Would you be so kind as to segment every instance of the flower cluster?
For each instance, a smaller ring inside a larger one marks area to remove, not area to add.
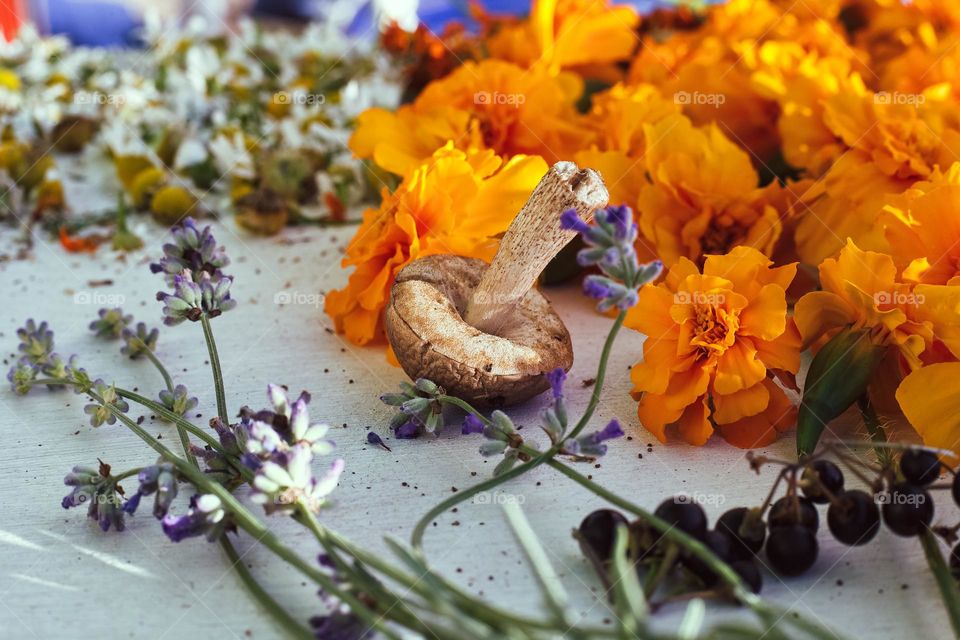
[[[46,322],[36,323],[32,318],[16,331],[20,342],[18,348],[22,355],[8,372],[7,377],[15,394],[24,395],[30,392],[41,375],[55,382],[48,384],[49,389],[61,389],[66,384],[73,384],[78,392],[85,390],[92,384],[85,370],[76,365],[77,356],[71,356],[67,359],[54,352],[54,334]]]
[[[154,273],[162,273],[170,286],[175,284],[176,277],[187,271],[198,275],[205,272],[213,276],[218,275],[224,267],[229,265],[230,261],[223,247],[218,245],[209,225],[200,229],[192,218],[187,218],[171,229],[172,242],[164,244],[162,249],[164,255],[159,262],[150,264],[150,270]]]
[[[598,307],[601,312],[615,306],[623,312],[637,303],[637,290],[640,286],[657,278],[662,270],[662,263],[658,260],[645,265],[639,265],[634,245],[637,235],[637,226],[634,222],[631,210],[625,206],[612,206],[595,212],[595,224],[587,225],[572,208],[561,215],[561,226],[565,229],[578,232],[588,248],[578,251],[577,260],[581,266],[597,266],[604,275],[590,274],[584,280],[584,290],[587,295],[600,301]]]
[[[178,493],[178,478],[174,466],[168,462],[160,461],[156,464],[143,468],[138,475],[139,485],[137,491],[123,503],[123,511],[131,515],[135,513],[143,496],[156,495],[152,512],[155,518],[160,519],[166,516],[172,504]]]
[[[375,108],[360,115],[350,143],[357,155],[404,179],[381,213],[403,211],[404,192],[437,163],[437,149],[487,150],[508,163],[518,158],[569,159],[602,172],[614,206],[600,213],[592,231],[572,214],[564,217],[565,228],[579,230],[588,246],[577,255],[580,265],[601,270],[586,277],[585,290],[603,309],[631,307],[639,297],[620,261],[635,262],[629,251],[674,269],[656,293],[639,294],[642,303],[627,324],[648,334],[644,361],[633,372],[642,422],[662,439],[666,425],[677,425],[687,442],[702,443],[715,429],[744,447],[762,444],[790,425],[792,413],[783,391],[793,387],[799,351],[867,333],[876,349],[864,350],[863,375],[846,375],[844,397],[865,393],[886,397],[909,376],[926,379],[960,361],[956,298],[960,293],[960,235],[953,212],[960,206],[960,121],[954,116],[960,102],[956,12],[933,2],[800,3],[789,7],[777,0],[730,0],[700,8],[661,9],[641,21],[633,8],[604,3],[533,1],[528,18],[506,20],[486,15],[475,38],[456,30],[449,40],[418,33],[408,39],[418,45],[457,51],[409,72],[409,103],[393,112]],[[418,224],[399,225],[402,233],[374,227],[384,216],[374,216],[358,231],[350,286],[332,296],[326,310],[352,341],[365,342],[379,335],[380,312],[397,268],[421,254],[409,249],[429,233],[430,209],[419,202],[409,208]],[[775,260],[784,278],[797,261],[805,267],[789,296],[789,303],[809,293],[796,307],[803,345],[778,293],[741,277],[758,265],[758,256]],[[921,386],[902,387],[897,402],[927,441],[957,447],[956,427],[937,422],[911,394]],[[451,198],[462,207],[489,203],[489,197],[462,193]],[[394,29],[384,37],[388,49],[404,56],[406,50]],[[459,243],[447,242],[446,251],[474,255]],[[827,422],[835,409],[800,421]],[[726,376],[731,365],[745,366],[731,383]],[[826,366],[839,341],[820,360]],[[657,276],[653,262],[644,277]],[[819,271],[819,284],[805,276]]]
[[[406,382],[400,382],[401,393],[386,393],[379,398],[385,405],[398,407],[400,411],[393,417],[390,426],[397,438],[406,439],[415,438],[424,433],[435,434],[444,426],[442,405],[439,399],[444,393],[443,389],[428,379],[417,379],[413,385]]]
[[[229,295],[233,278],[223,273],[220,268],[230,263],[221,246],[217,248],[217,243],[208,226],[200,231],[192,219],[188,218],[173,228],[172,232],[175,242],[164,245],[164,256],[159,263],[150,264],[153,273],[162,273],[173,292],[157,292],[156,299],[165,304],[162,311],[165,325],[174,326],[186,320],[197,322],[203,317],[213,318],[236,307],[237,302]]]
[[[89,328],[99,337],[111,339],[120,337],[132,320],[132,315],[124,315],[122,308],[114,308],[112,309],[101,309],[98,313],[98,319],[91,322]]]
[[[129,404],[118,394],[114,385],[107,385],[102,379],[98,379],[93,382],[92,389],[99,397],[95,402],[85,405],[84,412],[90,416],[90,422],[93,427],[98,427],[105,423],[111,425],[115,423],[117,419],[114,411],[126,413],[129,409]]]
[[[311,397],[305,391],[292,403],[284,387],[271,384],[266,391],[272,408],[252,413],[247,407],[241,410],[241,444],[234,431],[221,428],[221,442],[225,440],[234,446],[243,445],[245,463],[255,471],[251,500],[264,506],[268,513],[294,510],[300,502],[315,513],[325,504],[329,495],[335,488],[344,469],[344,460],[336,459],[324,476],[316,477],[310,467],[315,455],[327,455],[333,451],[334,443],[326,437],[330,427],[324,424],[311,422],[307,406]]]
[[[189,537],[204,536],[210,541],[215,541],[226,531],[235,528],[227,517],[219,497],[209,494],[191,496],[188,512],[184,515],[178,516],[168,513],[161,522],[163,532],[174,542],[179,542]]]
[[[113,530],[120,531],[125,529],[123,502],[115,480],[110,474],[110,466],[101,462],[99,469],[77,466],[64,478],[64,484],[72,488],[71,492],[63,498],[61,505],[65,509],[81,506],[88,503],[88,517],[96,521],[103,531]]]
[[[358,111],[373,105],[392,106],[398,102],[400,89],[387,76],[380,54],[347,39],[328,22],[317,21],[300,33],[272,33],[245,19],[225,37],[213,30],[206,36],[189,24],[148,24],[143,35],[147,43],[136,69],[123,68],[122,52],[72,46],[62,36],[42,37],[27,24],[0,52],[3,117],[7,132],[0,155],[0,176],[9,210],[22,219],[30,215],[59,238],[67,251],[94,251],[105,240],[117,250],[139,249],[143,242],[126,227],[125,208],[149,214],[166,225],[203,210],[201,202],[215,201],[220,209],[234,208],[237,224],[257,233],[275,233],[290,220],[306,215],[324,221],[340,221],[346,208],[368,201],[377,195],[363,164],[346,149],[349,127]],[[86,233],[91,220],[71,214],[54,155],[78,153],[93,147],[104,148],[123,198],[110,234],[102,234],[104,218],[96,216],[97,233]]]

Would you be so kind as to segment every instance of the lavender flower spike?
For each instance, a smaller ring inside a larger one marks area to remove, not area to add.
[[[172,287],[175,283],[175,276],[182,275],[186,270],[198,277],[202,272],[212,276],[219,273],[222,268],[227,266],[230,262],[222,247],[218,247],[209,225],[200,230],[192,218],[187,218],[171,229],[174,242],[163,245],[164,257],[158,262],[150,265],[151,272],[163,274]]]
[[[561,215],[561,227],[578,232],[587,246],[578,253],[577,260],[583,266],[597,266],[602,273],[590,275],[584,280],[584,290],[587,295],[600,301],[598,308],[603,311],[615,306],[624,311],[637,304],[639,287],[658,277],[663,267],[662,262],[656,261],[643,265],[639,264],[634,246],[637,236],[637,225],[633,222],[632,211],[626,206],[611,206],[596,212],[594,225],[589,225],[579,218],[575,210],[568,210]]]

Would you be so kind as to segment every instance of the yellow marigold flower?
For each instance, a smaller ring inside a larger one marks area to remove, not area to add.
[[[631,6],[613,6],[607,0],[534,0],[528,20],[505,25],[487,38],[485,44],[491,57],[509,61],[524,67],[543,65],[554,71],[571,67],[612,63],[627,59],[639,44],[635,31],[640,18]]]
[[[895,99],[891,94],[875,94],[866,88],[861,78],[854,73],[847,89],[824,101],[824,121],[848,149],[830,168],[808,197],[812,202],[809,213],[800,220],[796,232],[796,242],[799,255],[804,262],[815,264],[839,251],[849,237],[865,249],[883,251],[888,249],[882,225],[875,223],[890,194],[901,193],[918,181],[928,179],[937,171],[952,165],[960,146],[960,129],[945,116],[941,106]]]
[[[593,96],[592,107],[584,122],[584,126],[591,131],[595,142],[591,147],[578,151],[574,157],[579,166],[589,166],[602,174],[610,194],[610,203],[623,204],[635,208],[646,169],[642,160],[647,148],[645,125],[656,123],[666,117],[680,112],[680,106],[671,98],[664,97],[656,87],[646,84],[629,86],[618,84],[607,90]]]
[[[434,150],[451,140],[460,149],[491,149],[499,156],[541,155],[551,163],[572,155],[572,150],[586,143],[575,104],[582,92],[582,80],[566,72],[555,77],[541,70],[526,70],[513,64],[497,60],[485,60],[477,63],[467,62],[446,77],[430,84],[413,103],[392,112],[381,109],[371,109],[361,114],[349,146],[359,158],[372,158],[379,166],[399,175],[404,175],[430,157]]]
[[[647,182],[640,190],[637,206],[640,233],[654,247],[665,264],[672,265],[682,256],[698,262],[706,253],[725,253],[739,245],[751,246],[770,256],[781,234],[781,219],[788,210],[788,194],[776,182],[765,188],[758,188],[758,176],[746,151],[732,142],[714,125],[696,129],[685,116],[675,115],[644,127],[648,147],[644,158]]]
[[[933,180],[916,184],[901,195],[891,199],[885,210],[889,215],[885,231],[894,261],[903,272],[903,278],[912,282],[937,285],[960,285],[960,196],[960,163],[954,163],[946,174],[937,173]]]
[[[692,261],[682,257],[670,270],[663,283],[642,287],[639,302],[628,316],[625,325],[645,334],[644,360],[632,367],[633,395],[639,399],[638,414],[641,423],[661,441],[666,441],[666,427],[675,424],[681,437],[690,444],[703,445],[716,428],[724,438],[739,447],[760,447],[773,441],[778,433],[792,426],[795,408],[771,375],[782,375],[788,379],[800,368],[800,338],[793,324],[787,317],[786,290],[796,274],[796,263],[771,269],[772,262],[756,249],[740,246],[726,255],[710,255],[705,259],[702,275]]]
[[[757,69],[751,76],[752,83],[761,95],[776,101],[781,106],[778,121],[783,157],[791,166],[806,170],[811,176],[820,176],[846,148],[823,120],[823,100],[845,89],[845,84],[851,73],[851,62],[845,58],[820,56],[817,52],[810,52],[796,42],[771,41],[761,44],[757,52]]]
[[[888,255],[860,249],[851,239],[837,257],[824,260],[819,267],[821,290],[805,294],[795,305],[794,318],[803,340],[804,348],[830,337],[842,329],[867,330],[871,341],[876,345],[893,347],[897,349],[911,368],[920,367],[920,357],[933,338],[930,324],[915,319],[920,308],[918,293],[911,286],[900,281],[893,259]]]
[[[338,332],[343,332],[351,342],[362,345],[382,336],[382,315],[396,274],[409,262],[423,256],[448,253],[490,260],[496,249],[496,237],[505,231],[548,167],[542,158],[535,156],[517,156],[505,161],[491,151],[460,151],[450,141],[411,173],[392,194],[385,191],[380,209],[367,209],[362,223],[347,248],[343,267],[355,266],[345,288],[326,295],[325,310],[333,320]]]
[[[901,383],[896,391],[896,398],[903,413],[913,427],[921,437],[925,445],[948,450],[960,453],[960,391],[960,362],[944,362],[923,367],[909,374]]]

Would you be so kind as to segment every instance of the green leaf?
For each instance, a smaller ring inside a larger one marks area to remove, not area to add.
[[[825,344],[814,358],[807,373],[803,395],[798,414],[797,433],[797,456],[802,458],[813,453],[823,431],[828,423],[840,415],[863,395],[872,376],[887,349],[874,343],[866,330],[855,330],[848,328],[840,332]]]

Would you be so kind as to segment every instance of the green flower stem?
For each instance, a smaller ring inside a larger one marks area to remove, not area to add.
[[[437,596],[437,592],[420,576],[411,575],[384,560],[378,555],[355,545],[335,532],[323,527],[312,517],[313,523],[305,522],[320,542],[326,549],[328,544],[354,558],[360,563],[373,569],[399,584],[405,589],[422,597],[426,600]],[[555,622],[521,616],[497,607],[475,597],[440,576],[431,576],[441,582],[443,587],[455,600],[460,610],[498,629],[506,629],[506,625],[512,624],[533,631],[557,631]],[[582,628],[589,637],[613,637],[617,634],[613,630],[604,628]],[[348,574],[356,574],[351,566],[346,568]]]
[[[602,389],[604,384],[608,361],[615,340],[622,326],[626,316],[627,311],[620,311],[607,337],[601,355],[590,401],[583,415],[567,437],[574,438],[585,428],[599,403]],[[553,448],[559,450],[559,444]]]
[[[296,620],[269,594],[265,591],[243,562],[228,537],[225,535],[220,538],[220,543],[229,561],[241,580],[254,597],[281,626],[291,637],[301,640],[314,640],[315,636],[307,627]]]
[[[237,575],[253,596],[267,611],[292,637],[307,640],[314,637],[311,631],[292,617],[274,598],[267,593],[248,569],[242,562],[232,542],[225,534],[219,538],[220,545]],[[191,424],[183,419],[174,421],[185,456],[193,467],[200,469],[196,458],[191,450],[191,444],[184,424]],[[151,350],[147,349],[144,353],[157,369],[162,377],[168,391],[173,392],[174,388],[172,379],[168,371],[161,361]],[[165,408],[158,403],[156,408]],[[167,412],[173,415],[177,415],[172,412]]]
[[[937,537],[927,528],[919,537],[929,566],[935,578],[946,610],[955,636],[960,639],[960,590],[941,551]]]
[[[173,380],[168,371],[159,359],[149,348],[145,349],[144,354],[155,366],[162,377],[168,391],[172,392],[174,388]]]
[[[526,452],[535,457],[531,461],[455,494],[435,506],[417,522],[411,536],[411,545],[417,549],[422,548],[422,539],[427,527],[440,514],[480,493],[494,488],[537,467],[560,453],[562,442],[558,442],[545,452],[530,450]],[[602,350],[592,395],[583,415],[568,436],[572,438],[577,436],[589,422],[599,402],[612,347],[625,319],[626,311],[620,311],[606,339]],[[441,396],[442,401],[447,402],[475,415],[486,423],[490,422],[468,403],[460,399],[449,396]]]
[[[887,441],[886,433],[872,404],[868,395],[865,394],[859,398],[858,403],[862,418],[866,426],[871,439],[875,444],[885,444]],[[882,466],[887,467],[892,463],[892,454],[890,449],[879,445],[875,450],[878,460]]]
[[[112,476],[115,483],[119,482],[127,478],[138,475],[142,471],[143,467],[137,467],[128,470],[116,475]]]
[[[397,640],[401,640],[399,635],[387,628],[379,618],[352,594],[342,589],[327,575],[306,561],[284,544],[223,486],[211,480],[201,471],[160,443],[135,422],[114,406],[105,402],[96,392],[89,390],[88,395],[105,407],[122,423],[162,457],[172,463],[199,491],[217,496],[226,510],[230,512],[237,524],[275,554],[326,590],[347,604],[355,614],[387,637]]]
[[[221,420],[225,425],[229,423],[222,372],[219,358],[215,341],[210,323],[210,317],[206,314],[202,314],[201,320],[204,336],[208,349],[211,369],[213,374],[217,405],[218,409],[218,414]]]

